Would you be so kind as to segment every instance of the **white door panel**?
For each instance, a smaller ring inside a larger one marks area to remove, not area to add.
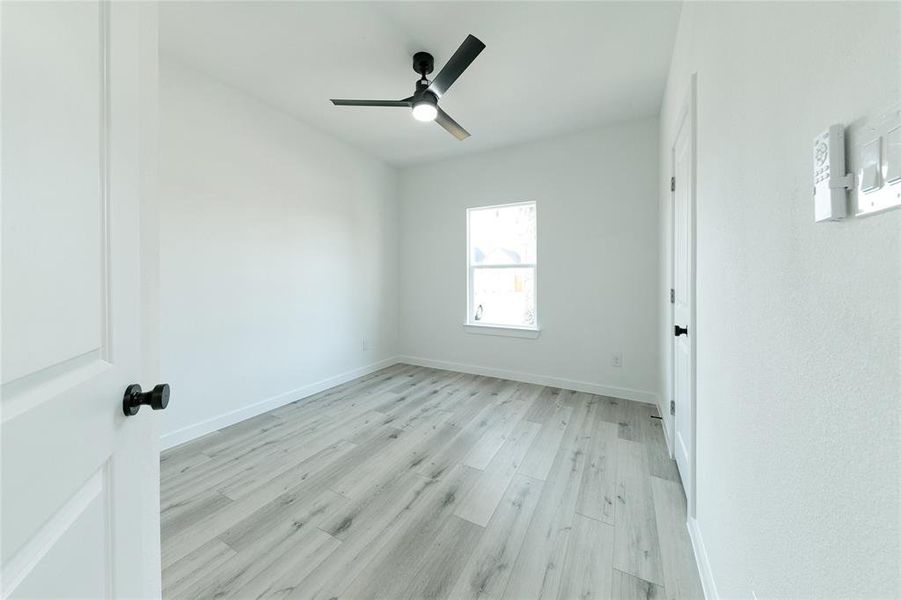
[[[140,381],[141,350],[140,225],[145,122],[141,114],[141,94],[156,94],[155,71],[147,57],[155,55],[155,7],[148,4],[81,2],[5,2],[0,5],[2,33],[2,349],[0,401],[2,468],[0,484],[0,554],[3,598],[151,597],[159,594],[158,453],[154,416],[148,409],[129,419],[122,412],[122,394],[128,384]]]
[[[689,369],[691,362],[687,343],[677,342],[675,360],[676,370],[674,379],[677,408],[675,418],[676,445],[675,450],[676,459],[683,481],[690,481],[691,473],[691,466],[690,411],[685,405],[690,397],[690,374]]]
[[[4,3],[2,28],[3,58],[3,289],[3,325],[6,338],[17,342],[3,347],[2,376],[4,383],[88,353],[95,353],[101,348],[103,316],[98,308],[103,294],[100,266],[102,231],[100,116],[102,88],[100,54],[100,12],[98,4]]]
[[[106,524],[108,488],[108,476],[104,468],[91,477],[82,487],[30,541],[29,546],[17,556],[17,563],[9,566],[11,579],[3,584],[12,591],[11,598],[102,598],[111,596],[108,574],[111,551]],[[60,578],[59,573],[68,573],[67,578]],[[84,548],[91,548],[92,552],[84,552]]]
[[[675,179],[675,189],[673,195],[673,287],[674,291],[673,324],[688,331],[673,337],[673,393],[675,404],[674,433],[674,453],[683,483],[690,513],[694,513],[695,430],[694,426],[695,412],[694,396],[695,392],[694,347],[695,339],[694,296],[694,236],[693,199],[694,187],[692,98],[683,110],[673,149],[673,172]]]

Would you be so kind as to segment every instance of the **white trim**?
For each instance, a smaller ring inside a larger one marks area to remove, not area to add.
[[[541,329],[510,326],[469,323],[464,323],[463,327],[466,332],[472,334],[488,335],[534,339],[539,337]]]
[[[209,433],[250,418],[297,400],[302,399],[330,388],[388,367],[400,362],[398,358],[392,357],[327,378],[252,404],[205,420],[200,422],[165,434],[161,436],[161,445],[164,450],[200,437]]]
[[[496,204],[490,205],[483,205],[468,207],[466,209],[467,211],[472,210],[476,210],[498,208],[503,208],[515,206],[521,206],[531,204],[536,204],[536,200],[526,200],[522,201]]]
[[[707,600],[718,600],[719,598],[713,574],[704,543],[701,534],[696,518],[688,517],[686,525],[689,533],[700,577],[704,595]]]
[[[549,386],[576,391],[652,404],[657,404],[657,394],[653,392],[605,385],[594,383],[535,374],[484,367],[473,365],[409,356],[399,356],[398,362],[412,365],[492,377],[533,384]]]

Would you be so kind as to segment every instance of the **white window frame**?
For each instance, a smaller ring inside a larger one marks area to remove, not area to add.
[[[467,287],[464,329],[467,333],[527,338],[537,338],[540,332],[539,321],[538,266],[537,238],[538,234],[538,201],[530,200],[508,203],[482,206],[466,207],[466,255]],[[476,266],[472,264],[470,237],[470,215],[472,211],[496,208],[504,208],[531,205],[535,206],[536,237],[535,262],[508,265]],[[535,323],[531,326],[518,326],[502,324],[492,324],[479,322],[472,320],[473,293],[473,278],[476,268],[492,268],[496,269],[507,268],[532,268],[534,287],[533,293],[534,303]]]

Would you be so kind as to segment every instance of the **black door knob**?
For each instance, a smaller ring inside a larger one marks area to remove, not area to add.
[[[131,384],[126,389],[123,399],[123,411],[126,416],[133,416],[137,414],[141,405],[148,405],[154,410],[162,410],[166,408],[168,404],[170,392],[170,388],[168,384],[162,384],[156,385],[150,392],[142,392],[142,387],[138,384]]]
[[[681,327],[675,324],[674,329],[674,335],[677,336],[683,335],[687,335],[688,331],[688,329],[684,327]]]

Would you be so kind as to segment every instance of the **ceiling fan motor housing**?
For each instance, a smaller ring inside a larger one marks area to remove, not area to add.
[[[437,102],[437,95],[429,91],[427,91],[430,84],[427,80],[420,80],[416,82],[416,86],[413,98],[426,97],[432,97],[430,98],[433,102]]]

